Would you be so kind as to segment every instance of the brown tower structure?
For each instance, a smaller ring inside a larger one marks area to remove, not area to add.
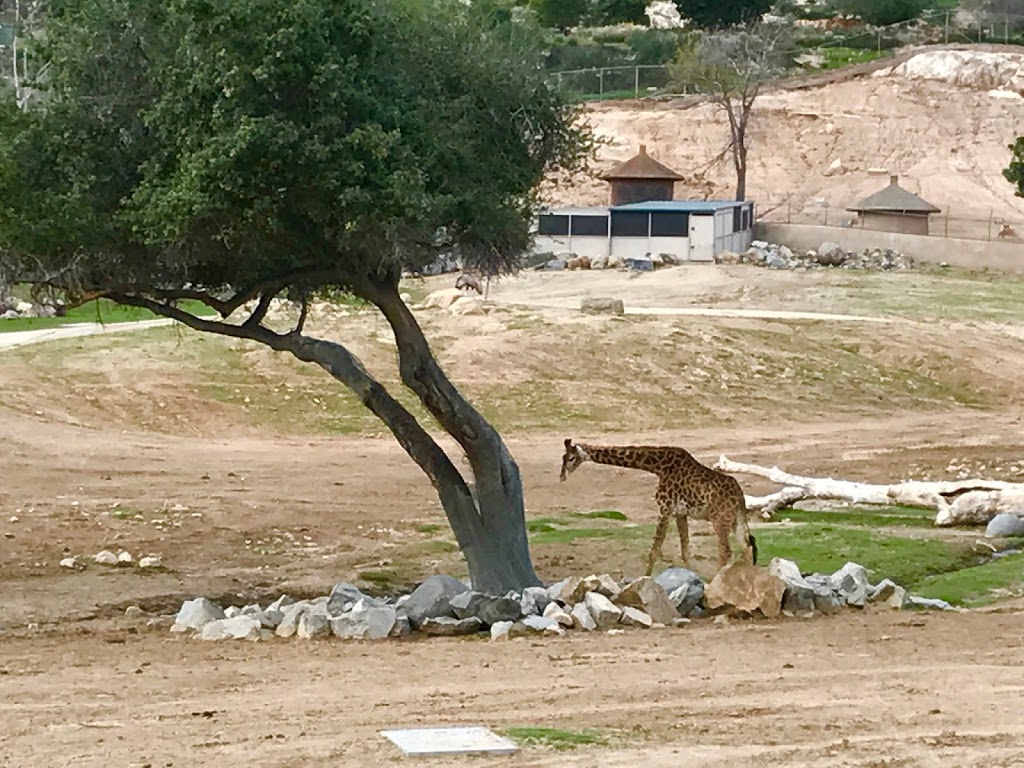
[[[682,176],[649,156],[644,145],[640,145],[638,154],[602,175],[601,179],[609,182],[611,187],[611,206],[642,202],[659,201],[670,201],[674,199],[674,186],[676,181],[683,180]]]

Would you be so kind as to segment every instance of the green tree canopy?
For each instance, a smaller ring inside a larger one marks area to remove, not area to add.
[[[527,26],[499,22],[453,0],[63,0],[30,58],[47,66],[26,111],[7,103],[0,112],[0,280],[34,282],[84,299],[99,295],[176,319],[198,330],[256,341],[320,366],[349,387],[382,420],[434,484],[479,590],[519,589],[536,581],[526,542],[521,479],[500,436],[459,393],[436,364],[414,316],[398,296],[401,271],[422,268],[443,251],[456,251],[467,266],[491,274],[514,269],[528,242],[538,183],[548,172],[578,169],[591,151],[575,107],[544,76],[540,46]],[[473,470],[473,489],[415,418],[368,373],[342,343],[306,336],[303,311],[296,328],[282,334],[263,324],[271,299],[284,294],[301,301],[326,290],[348,290],[378,307],[395,331],[402,379],[464,451]],[[231,322],[200,319],[175,307],[185,298],[203,301]],[[242,306],[256,306],[244,323],[232,318]]]
[[[691,19],[695,24],[703,29],[716,29],[741,24],[745,24],[757,21],[773,7],[773,0],[675,0],[682,17]]]
[[[536,19],[541,26],[548,28],[557,28],[562,29],[577,26],[588,11],[589,5],[588,0],[529,0],[529,7],[536,15]]]
[[[1008,145],[1013,157],[1009,165],[1003,172],[1004,177],[1016,187],[1016,195],[1020,197],[1024,197],[1024,137],[1018,137],[1012,145]]]
[[[886,26],[917,18],[931,4],[926,0],[834,0],[834,5],[840,13],[858,15],[865,23],[875,26]]]

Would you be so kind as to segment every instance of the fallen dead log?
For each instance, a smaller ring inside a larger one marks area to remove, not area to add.
[[[1024,483],[977,479],[938,482],[908,481],[891,484],[873,484],[827,478],[805,477],[789,473],[777,467],[766,467],[733,461],[722,455],[714,467],[730,474],[746,474],[762,477],[785,487],[779,491],[762,497],[747,497],[748,509],[770,519],[778,509],[806,499],[821,499],[842,500],[853,504],[884,505],[896,504],[936,510],[935,525],[942,526],[985,524],[998,513],[1007,512],[1024,517]]]

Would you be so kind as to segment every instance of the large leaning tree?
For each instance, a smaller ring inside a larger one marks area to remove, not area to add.
[[[498,593],[538,583],[528,550],[521,473],[501,437],[442,372],[416,319],[399,295],[400,276],[455,248],[466,265],[492,273],[513,271],[528,242],[538,183],[549,172],[580,170],[592,152],[589,136],[577,123],[578,109],[544,77],[541,51],[527,27],[497,21],[453,0],[54,0],[31,61],[46,62],[35,100],[23,111],[11,100],[0,108],[0,278],[58,290],[76,302],[103,297],[174,319],[196,330],[255,342],[315,364],[349,388],[386,426],[434,485],[477,589]],[[364,367],[343,343],[305,333],[306,306],[316,295],[344,290],[376,306],[394,330],[401,379],[465,453],[473,474],[471,486],[427,431]],[[296,327],[279,333],[263,322],[275,296],[302,302]],[[196,299],[221,317],[192,315],[178,304]]]

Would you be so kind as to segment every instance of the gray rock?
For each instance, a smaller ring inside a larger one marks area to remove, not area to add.
[[[906,599],[905,607],[912,608],[924,608],[937,609],[949,611],[956,611],[959,610],[946,601],[940,599],[928,598],[913,595],[909,595]]]
[[[650,628],[654,623],[651,616],[640,610],[630,606],[625,606],[622,610],[622,614],[619,619],[620,623],[629,626],[637,626],[646,628]]]
[[[579,603],[572,607],[570,613],[574,626],[585,631],[592,631],[596,629],[597,625],[587,607],[584,603]]]
[[[523,615],[543,615],[545,610],[552,601],[546,589],[541,587],[528,587],[523,592],[520,602],[521,611]]]
[[[285,606],[281,612],[282,616],[275,631],[276,635],[284,638],[291,637],[296,634],[299,622],[302,616],[314,606],[310,601],[301,601]]]
[[[602,255],[599,255],[591,257],[591,269],[606,269],[609,265],[609,260],[607,256]]]
[[[395,623],[390,633],[390,637],[404,637],[410,635],[412,631],[412,628],[407,616],[397,614]]]
[[[995,515],[988,523],[985,532],[985,537],[1013,537],[1024,536],[1024,519],[1016,514],[1006,512]]]
[[[193,600],[184,602],[178,612],[171,630],[173,632],[182,632],[188,629],[200,630],[209,622],[226,618],[222,608],[206,598],[201,597]]]
[[[897,609],[903,609],[907,604],[908,596],[906,590],[900,586],[896,586],[892,593],[886,600],[886,604],[892,608]]]
[[[509,639],[510,632],[513,626],[513,622],[509,621],[502,621],[491,625],[490,629],[491,641],[497,641]]]
[[[668,624],[678,617],[677,609],[665,591],[653,578],[645,576],[635,580],[625,587],[613,601],[620,606],[628,606],[643,612],[651,618],[652,622]]]
[[[785,582],[786,588],[783,598],[782,610],[798,614],[803,614],[814,611],[815,605],[815,589],[802,575],[797,564],[792,561],[781,558],[774,558],[769,565],[769,573],[777,576]],[[829,589],[828,594],[832,594]]]
[[[93,559],[97,564],[106,565],[118,565],[118,556],[108,550],[102,550],[95,555]]]
[[[556,271],[565,270],[567,267],[567,261],[562,259],[551,259],[542,266],[543,269],[551,271]]]
[[[509,597],[493,598],[481,606],[477,616],[486,626],[502,621],[517,621],[522,615],[520,600]]]
[[[610,598],[595,592],[588,592],[584,598],[584,605],[593,618],[597,628],[602,629],[614,626],[619,620],[622,614],[622,610],[611,602]]]
[[[885,578],[872,590],[868,599],[871,602],[886,601],[895,594],[899,586],[889,579]]]
[[[426,635],[435,636],[455,636],[473,634],[483,629],[484,625],[479,618],[472,617],[461,619],[445,616],[429,617],[423,620],[418,629]]]
[[[543,613],[543,617],[553,619],[559,623],[562,627],[572,628],[574,624],[572,616],[567,612],[556,602],[551,602],[546,607]]]
[[[327,602],[327,609],[329,613],[335,616],[341,615],[352,608],[350,607],[362,599],[367,604],[376,605],[380,602],[366,595],[355,586],[345,582],[340,582],[333,588]]]
[[[480,609],[485,603],[493,598],[479,592],[469,590],[453,596],[449,601],[449,604],[455,617],[460,619],[477,615]]]
[[[409,597],[401,607],[402,612],[408,617],[412,627],[417,630],[426,619],[453,616],[450,600],[457,595],[469,591],[463,583],[447,575],[434,575],[425,580]]]
[[[623,260],[623,264],[631,271],[642,272],[654,271],[654,263],[652,259],[647,257],[628,257]]]
[[[684,568],[675,567],[664,570],[655,578],[655,582],[668,594],[670,603],[674,605],[679,615],[683,617],[690,615],[700,604],[704,596],[705,587],[704,583],[696,573]]]
[[[449,603],[456,618],[463,619],[471,617],[479,618],[486,626],[503,621],[516,621],[523,614],[519,596],[492,597],[478,592],[468,591],[452,597]]]
[[[226,618],[207,622],[202,629],[201,636],[202,640],[215,640],[236,639],[257,640],[261,639],[261,628],[259,620],[247,615],[239,615],[232,618]]]
[[[144,615],[144,611],[138,606],[133,605],[126,608],[125,613],[126,618],[139,618]]]
[[[616,598],[621,591],[619,586],[611,576],[607,574],[596,575],[592,574],[579,581],[567,601],[574,604],[583,600],[588,592],[595,592],[611,599]]]
[[[866,569],[859,564],[848,562],[831,576],[830,580],[833,591],[845,600],[846,604],[857,607],[863,607],[867,600],[871,587]]]
[[[523,619],[521,623],[528,628],[538,632],[550,631],[554,629],[561,629],[559,622],[551,618],[547,618],[542,616],[528,616]]]
[[[621,299],[598,297],[582,298],[580,308],[582,313],[595,314],[605,314],[624,315],[624,303]]]
[[[577,577],[568,577],[548,587],[548,596],[553,600],[557,601],[566,606],[571,605],[573,602],[571,598],[575,591],[581,580]]]
[[[843,264],[846,259],[846,252],[837,244],[826,240],[817,250],[817,262],[823,266],[839,266]]]
[[[296,631],[296,636],[301,639],[314,639],[323,637],[327,637],[330,632],[329,622],[331,618],[326,609],[319,606],[315,606],[300,615]]]
[[[398,623],[398,618],[395,608],[391,606],[367,605],[365,601],[358,601],[356,609],[339,617],[333,618],[329,621],[330,630],[335,636],[345,639],[360,639],[381,640],[392,636]]]
[[[779,254],[775,252],[768,252],[766,260],[766,266],[770,269],[776,269],[783,270],[792,268],[790,262],[788,261]]]

